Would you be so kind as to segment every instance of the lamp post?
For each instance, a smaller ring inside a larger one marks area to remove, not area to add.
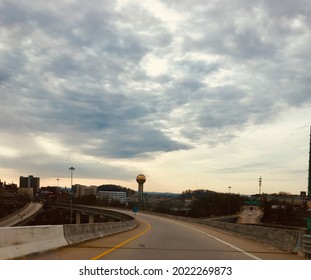
[[[72,222],[72,197],[73,187],[72,189],[73,185],[73,172],[75,169],[74,167],[70,167],[69,169],[71,173],[71,184],[70,199],[70,225]]]
[[[229,216],[231,211],[230,206],[230,194],[231,196],[230,192],[231,186],[228,187],[229,191],[229,197],[228,210],[228,214]]]

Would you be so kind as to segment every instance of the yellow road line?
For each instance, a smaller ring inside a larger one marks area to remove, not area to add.
[[[147,229],[135,236],[123,242],[108,250],[93,258],[90,260],[97,260],[106,255],[112,252],[126,244],[131,241],[139,237],[144,234],[150,230],[151,226],[148,222],[146,222],[148,225]]]

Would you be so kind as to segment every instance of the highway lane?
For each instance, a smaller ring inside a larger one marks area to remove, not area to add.
[[[249,207],[245,207],[240,215],[239,222],[240,223],[252,224],[256,224],[259,223],[259,219],[263,214],[261,210],[257,207],[256,208],[248,206]]]
[[[146,259],[150,260],[155,259],[169,260],[174,259],[174,260],[219,259],[223,260],[228,259],[235,259],[242,260],[257,259],[257,257],[253,255],[238,249],[232,245],[229,244],[206,232],[201,228],[188,224],[173,221],[158,217],[148,217],[148,222],[147,226],[148,232],[131,242],[124,245],[122,249],[116,250],[107,254],[104,253],[96,257],[96,259],[115,260],[138,259]]]
[[[0,223],[0,227],[10,227],[18,224],[24,220],[26,220],[36,214],[43,206],[43,204],[41,203],[36,202],[32,202],[27,205],[27,206],[16,212],[8,216],[1,219]]]
[[[263,259],[274,260],[303,259],[293,254],[289,254],[266,245],[261,244],[254,241],[240,238],[214,229],[159,217],[140,213],[137,216],[139,223],[138,227],[133,230],[108,237],[98,239],[82,243],[75,246],[62,248],[52,251],[29,256],[23,259],[33,260],[37,259],[54,260],[89,260],[94,259],[101,260],[242,260]]]

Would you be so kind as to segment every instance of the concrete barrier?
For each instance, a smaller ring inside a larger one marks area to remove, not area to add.
[[[57,225],[55,226],[43,226],[21,227],[6,227],[0,228],[0,259],[11,259],[27,255],[38,252],[59,248],[68,245],[68,243],[64,237],[63,225]]]
[[[270,245],[281,250],[293,253],[298,253],[301,249],[301,243],[302,233],[298,230],[292,230],[282,229],[267,227],[247,225],[227,223],[223,222],[210,221],[212,222],[206,222],[206,226],[207,225],[219,228],[224,230],[229,231],[241,236],[266,244]]]
[[[0,260],[19,258],[30,254],[47,251],[93,239],[110,235],[126,231],[134,228],[138,225],[136,220],[131,221],[113,222],[106,223],[84,224],[60,225],[41,226],[19,227],[4,227],[0,228]]]
[[[306,258],[311,258],[311,235],[305,234],[304,236],[303,234],[302,243],[302,252]]]
[[[122,232],[133,229],[137,226],[137,220],[130,220],[132,221],[114,222],[101,223],[87,224],[76,224],[64,225],[64,234],[65,238],[70,245],[93,239],[110,235]]]
[[[302,236],[306,232],[303,230],[298,230],[284,229],[269,227],[241,224],[231,223],[220,221],[213,219],[209,219],[193,218],[163,214],[149,212],[149,214],[153,214],[159,216],[161,216],[172,219],[200,225],[213,227],[250,239],[255,240],[262,243],[270,245],[278,249],[288,252],[293,253],[297,253],[301,254],[302,250]]]

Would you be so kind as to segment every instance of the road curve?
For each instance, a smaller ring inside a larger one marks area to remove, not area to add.
[[[161,217],[139,213],[137,216],[139,222],[138,227],[133,230],[108,237],[98,239],[82,243],[72,247],[67,247],[52,251],[31,256],[23,259],[36,260],[34,259],[57,260],[126,260],[241,260],[264,259],[272,260],[295,259],[303,259],[293,254],[289,254],[266,245],[260,244],[254,241],[244,239],[209,228],[173,220]]]
[[[260,221],[260,217],[262,217],[263,213],[258,207],[254,208],[255,207],[244,207],[244,208],[240,215],[238,222],[244,224],[258,224]]]
[[[10,227],[16,225],[17,225],[28,219],[38,213],[43,206],[43,204],[41,203],[36,202],[32,202],[27,205],[27,206],[8,216],[1,219],[0,222],[0,227]]]

